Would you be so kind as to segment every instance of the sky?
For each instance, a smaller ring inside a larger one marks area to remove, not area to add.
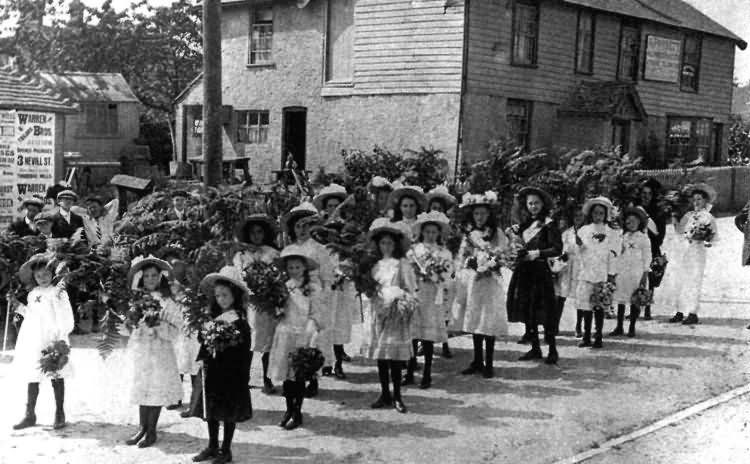
[[[750,0],[685,0],[742,38],[750,44]],[[743,51],[736,48],[735,75],[738,81],[743,84],[750,83],[750,46]],[[111,0],[115,9],[123,9],[130,5],[131,0]],[[171,4],[173,0],[149,0],[149,3],[155,6],[162,6]],[[100,6],[105,0],[82,0],[88,5],[93,7]]]

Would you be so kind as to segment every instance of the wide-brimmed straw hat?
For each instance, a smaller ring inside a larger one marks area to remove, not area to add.
[[[395,184],[394,186],[393,184],[394,190],[389,194],[388,201],[389,206],[395,210],[397,210],[403,197],[410,197],[414,199],[424,212],[427,207],[427,199],[422,188],[418,186]]]
[[[443,201],[446,207],[446,211],[452,207],[457,203],[457,199],[452,195],[449,192],[447,187],[443,185],[439,185],[432,189],[427,193],[427,200],[428,208],[433,199],[437,199]]]
[[[300,218],[311,216],[317,216],[319,212],[317,208],[313,204],[309,202],[303,202],[299,205],[294,207],[287,213],[282,217],[282,225],[285,231],[289,231],[289,224],[292,220],[296,220]]]
[[[478,194],[466,193],[463,195],[460,207],[463,210],[479,206],[492,207],[498,202],[497,194],[493,191],[488,191]]]
[[[162,272],[168,278],[170,278],[172,271],[172,266],[166,261],[158,258],[150,254],[148,257],[139,256],[133,259],[127,276],[128,282],[131,287],[134,285],[134,277],[146,267],[154,266]]]
[[[250,291],[242,277],[242,271],[233,266],[224,266],[219,272],[206,275],[201,281],[199,285],[200,292],[213,299],[213,287],[218,282],[227,282],[241,290],[246,298],[250,295]]]
[[[242,242],[246,240],[245,232],[250,225],[255,224],[259,224],[266,229],[267,233],[271,235],[270,239],[274,239],[274,235],[278,232],[278,224],[270,215],[263,213],[256,213],[248,216],[236,226],[235,231],[235,237]]]
[[[283,249],[280,254],[279,261],[285,265],[286,261],[289,259],[294,258],[302,260],[308,270],[316,270],[319,266],[318,262],[310,255],[310,251],[303,246],[292,244]]]
[[[688,190],[691,195],[695,193],[700,192],[705,193],[708,197],[708,203],[714,203],[718,195],[716,190],[711,186],[705,183],[697,183],[689,186]]]
[[[370,181],[367,186],[368,190],[373,191],[382,190],[393,191],[393,186],[389,180],[384,177],[380,176],[374,176]]]
[[[77,201],[78,200],[78,196],[74,191],[70,190],[64,190],[59,192],[56,196],[57,201],[64,199],[69,199],[73,201]]]
[[[374,241],[377,236],[383,233],[388,233],[393,235],[401,240],[404,247],[404,252],[410,246],[411,240],[411,232],[406,225],[393,222],[387,218],[377,218],[372,223],[368,232],[368,239]]]
[[[584,203],[582,210],[585,216],[588,216],[590,213],[592,208],[597,205],[603,206],[607,212],[607,218],[612,211],[614,206],[611,201],[607,198],[603,196],[593,198],[589,199]]]
[[[33,284],[33,273],[32,268],[39,264],[48,265],[54,257],[54,253],[39,253],[34,255],[20,267],[18,274],[19,280],[24,284],[28,286]]]
[[[322,211],[325,207],[326,203],[329,198],[337,198],[343,202],[346,198],[348,194],[345,187],[338,184],[332,183],[321,190],[313,199],[313,203],[317,209]]]
[[[419,214],[413,227],[413,232],[418,236],[421,232],[423,227],[427,224],[434,224],[439,227],[441,238],[444,239],[450,234],[450,220],[445,214],[437,211],[431,211],[431,212]]]
[[[523,202],[523,200],[530,195],[535,195],[539,197],[545,205],[548,210],[550,210],[553,208],[554,204],[552,197],[549,193],[542,189],[537,187],[524,187],[518,192],[517,197],[519,200],[519,202]],[[525,205],[521,204],[522,208]]]
[[[45,204],[43,200],[37,197],[29,197],[22,200],[21,204],[21,208],[24,208],[30,205],[38,207],[39,209],[43,209],[43,208]]]
[[[635,207],[627,207],[622,210],[621,214],[623,221],[630,215],[634,215],[639,218],[640,223],[640,227],[643,228],[647,226],[648,224],[649,217],[646,211],[642,207],[639,206]]]

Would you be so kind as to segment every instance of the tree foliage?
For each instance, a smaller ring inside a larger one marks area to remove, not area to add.
[[[728,160],[730,165],[741,165],[743,166],[750,165],[750,124],[746,123],[738,118],[732,124],[729,129],[728,154]]]

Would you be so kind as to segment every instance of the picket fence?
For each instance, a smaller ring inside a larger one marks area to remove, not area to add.
[[[726,166],[724,167],[698,167],[686,169],[641,170],[637,172],[644,176],[653,178],[662,183],[665,187],[682,185],[688,183],[706,182],[717,190],[718,198],[714,205],[714,210],[723,213],[733,213],[742,208],[750,199],[750,166]]]

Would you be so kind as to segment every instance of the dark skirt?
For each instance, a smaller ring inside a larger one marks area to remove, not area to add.
[[[518,322],[535,327],[543,325],[547,334],[556,335],[558,314],[552,274],[546,261],[537,260],[519,263],[512,276],[509,286],[507,298],[508,322]]]

